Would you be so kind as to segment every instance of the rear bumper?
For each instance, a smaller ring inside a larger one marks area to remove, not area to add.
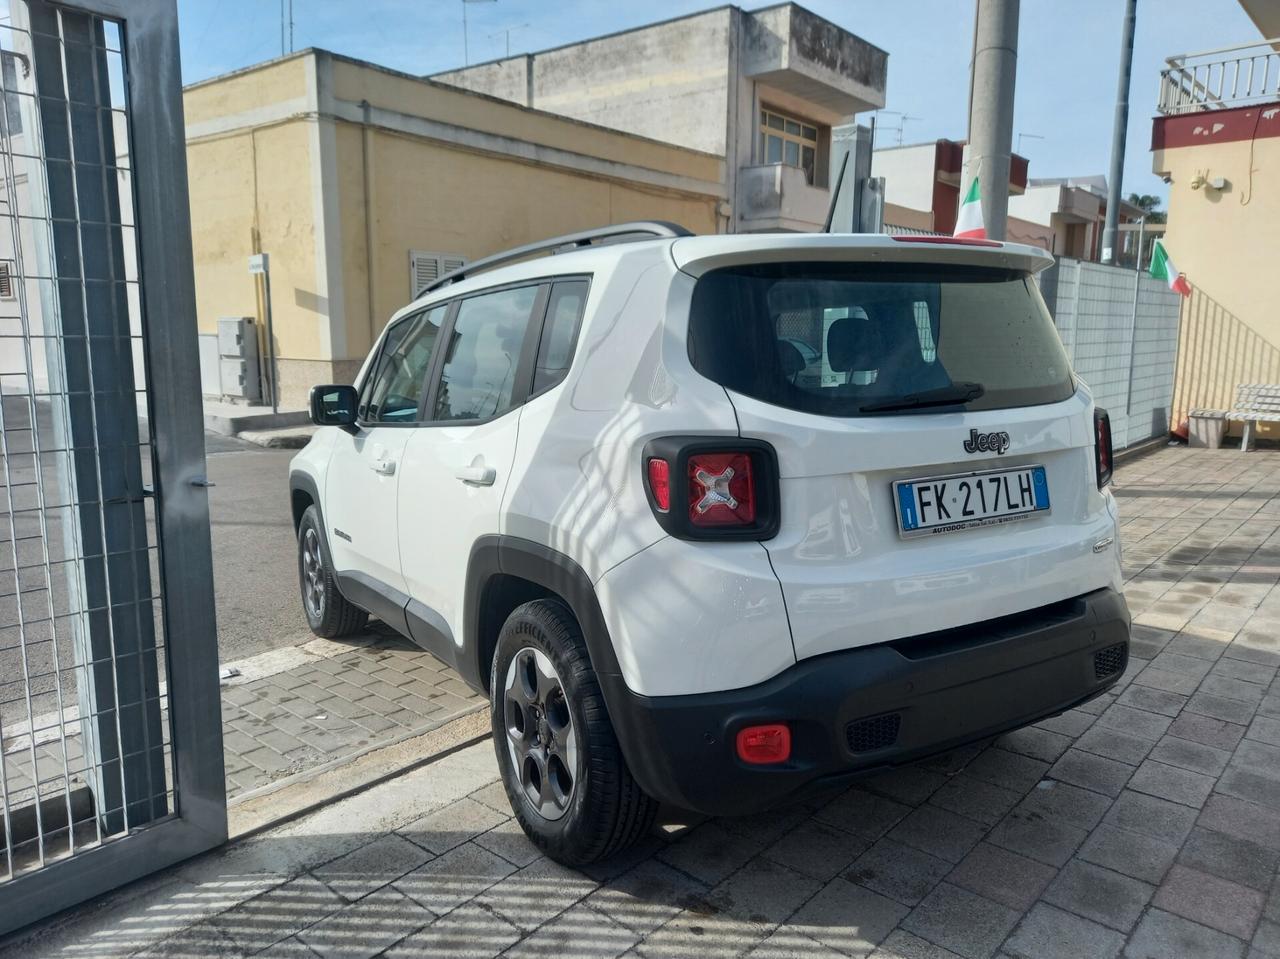
[[[631,692],[616,674],[606,681],[606,700],[627,761],[643,789],[674,807],[715,815],[747,814],[806,796],[866,773],[926,757],[1054,715],[1100,694],[1117,681],[1128,661],[1130,617],[1122,594],[1105,589],[1036,610],[963,628],[828,654],[801,662],[762,684],[726,692],[668,697],[642,697]],[[746,725],[786,721],[792,730],[792,757],[787,763],[755,767],[740,761],[733,750],[737,731]]]

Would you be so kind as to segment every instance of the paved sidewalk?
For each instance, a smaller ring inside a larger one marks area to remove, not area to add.
[[[383,628],[378,627],[366,644],[349,648],[321,641],[303,646],[303,650],[318,646],[329,654],[258,679],[239,682],[234,678],[221,689],[228,796],[235,798],[301,772],[394,741],[434,729],[459,716],[485,707],[485,702],[434,657]]]
[[[316,639],[297,647],[287,647],[229,665],[239,672],[221,687],[225,766],[228,797],[235,800],[276,785],[286,779],[437,728],[451,720],[484,708],[486,703],[438,660],[379,624],[373,624],[368,634],[355,641],[337,642]],[[36,761],[43,772],[40,794],[61,793],[64,782],[56,712],[36,717]],[[9,790],[21,801],[33,787],[27,722],[5,728],[4,750]],[[74,771],[82,766],[77,709],[71,705],[65,712],[69,765]],[[72,775],[73,787],[83,782],[80,776]]]
[[[1082,708],[984,744],[871,778],[829,800],[751,818],[717,820],[655,834],[636,852],[589,871],[567,870],[541,858],[515,827],[497,779],[491,743],[481,743],[289,824],[147,880],[1,944],[5,956],[457,956],[808,957],[1160,957],[1280,957],[1280,586],[1280,455],[1170,448],[1123,466],[1116,476],[1125,529],[1127,591],[1136,622],[1131,666],[1115,690]]]

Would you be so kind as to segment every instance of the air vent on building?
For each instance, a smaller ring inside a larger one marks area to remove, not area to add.
[[[13,265],[12,261],[4,260],[0,262],[0,300],[9,300],[15,297],[13,286]]]

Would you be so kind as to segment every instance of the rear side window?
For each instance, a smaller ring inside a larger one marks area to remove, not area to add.
[[[547,389],[563,380],[572,362],[589,286],[586,280],[559,281],[552,287],[536,363],[533,386],[534,394]]]
[[[466,298],[460,302],[447,347],[435,405],[434,419],[438,421],[490,419],[512,408],[513,391],[522,348],[539,288],[535,285],[498,291]]]
[[[996,409],[1061,402],[1075,390],[1066,355],[1034,280],[1026,273],[991,268],[820,263],[759,265],[710,271],[697,282],[691,307],[689,353],[696,370],[727,388],[777,406],[835,416]]]
[[[360,420],[369,423],[409,423],[418,420],[418,408],[423,398],[435,342],[446,312],[445,306],[399,320],[386,334],[375,366],[363,391],[359,413]]]

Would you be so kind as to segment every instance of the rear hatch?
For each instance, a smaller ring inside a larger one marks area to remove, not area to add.
[[[779,262],[765,251],[736,263],[719,259],[682,265],[697,276],[690,312],[689,353],[696,370],[724,386],[735,408],[742,435],[772,443],[779,464],[781,529],[764,544],[783,589],[798,658],[955,627],[1048,605],[1110,584],[1111,571],[1093,552],[1114,526],[1105,498],[1096,487],[1091,396],[1077,383],[1031,271],[1047,260],[1033,255],[1013,257],[991,251],[929,249],[910,259],[895,250],[891,262],[855,251],[833,261],[829,250]]]

